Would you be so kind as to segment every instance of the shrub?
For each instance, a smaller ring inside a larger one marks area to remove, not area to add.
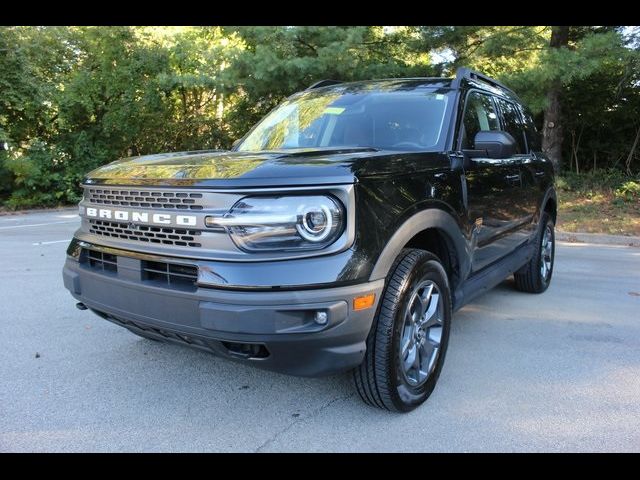
[[[579,193],[584,193],[596,191],[613,191],[625,182],[630,178],[623,172],[617,169],[598,169],[579,174],[572,172],[564,172],[557,180],[557,185],[558,189]]]
[[[628,202],[640,201],[640,181],[632,180],[628,180],[622,184],[622,185],[615,189],[615,195],[616,199],[621,199]]]
[[[35,141],[24,151],[23,155],[9,158],[5,161],[5,167],[14,177],[15,187],[10,197],[5,203],[8,208],[13,209],[31,207],[54,206],[79,202],[78,184],[82,176],[73,169],[69,169],[61,152],[40,141]]]

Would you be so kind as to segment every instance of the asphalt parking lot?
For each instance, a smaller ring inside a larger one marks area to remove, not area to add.
[[[535,296],[514,291],[511,279],[455,314],[448,354],[438,386],[426,404],[408,415],[392,414],[364,406],[352,387],[348,374],[319,379],[295,378],[250,368],[186,348],[144,340],[88,312],[79,311],[62,284],[61,271],[67,244],[79,222],[74,210],[0,216],[0,451],[323,451],[640,451],[640,248],[559,243],[553,282],[546,294]]]

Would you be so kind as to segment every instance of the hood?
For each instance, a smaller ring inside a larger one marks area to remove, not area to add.
[[[146,185],[201,186],[227,188],[346,184],[356,182],[359,176],[386,172],[391,162],[383,162],[381,157],[393,157],[396,161],[391,163],[397,165],[397,160],[414,158],[425,154],[385,152],[369,148],[325,149],[314,148],[259,152],[203,151],[168,153],[125,158],[111,163],[94,170],[87,175],[82,183],[89,184],[120,185]]]

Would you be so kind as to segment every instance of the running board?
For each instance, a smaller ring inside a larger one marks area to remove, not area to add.
[[[454,304],[454,311],[458,310],[482,294],[492,289],[510,275],[517,271],[529,261],[534,252],[534,246],[533,242],[527,242],[505,257],[493,264],[486,267],[480,271],[468,278],[460,288],[456,292]]]

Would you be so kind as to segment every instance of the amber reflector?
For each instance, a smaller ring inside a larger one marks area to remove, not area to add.
[[[353,310],[360,310],[369,308],[374,305],[375,295],[376,294],[372,293],[364,296],[355,297],[353,301]]]

